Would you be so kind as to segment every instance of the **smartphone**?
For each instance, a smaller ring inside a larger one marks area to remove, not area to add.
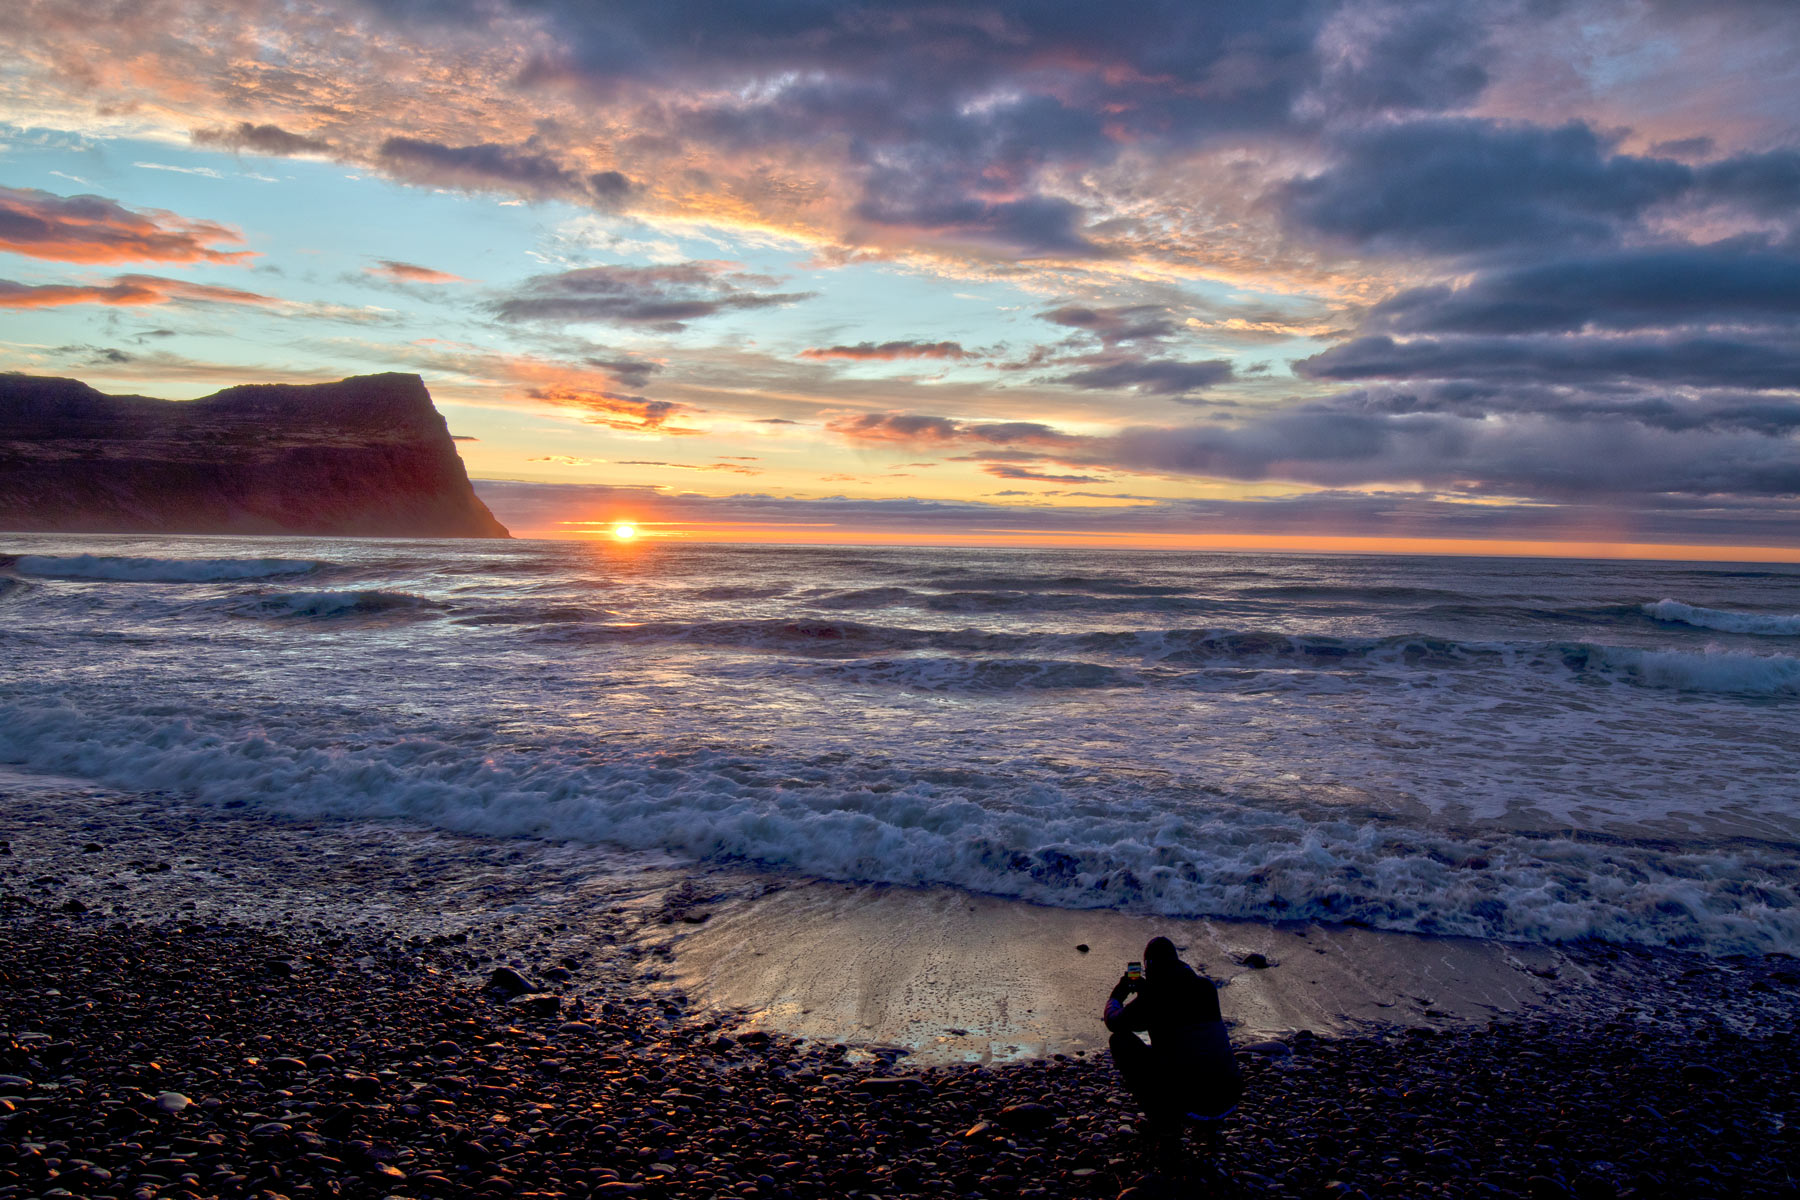
[[[1144,977],[1143,964],[1139,961],[1133,961],[1128,963],[1126,970],[1126,979],[1133,983],[1141,983]]]

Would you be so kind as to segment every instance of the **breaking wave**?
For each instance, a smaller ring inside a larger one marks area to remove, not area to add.
[[[0,758],[141,790],[168,788],[214,804],[244,805],[307,818],[402,818],[466,833],[581,841],[671,851],[706,861],[748,863],[839,880],[956,887],[1061,906],[1254,919],[1313,919],[1424,933],[1552,942],[1588,938],[1731,953],[1800,951],[1800,895],[1791,863],[1780,849],[1690,847],[1676,851],[1604,839],[1420,830],[1357,819],[1319,820],[1210,795],[1205,805],[1074,790],[975,764],[956,771],[910,769],[874,757],[816,758],[697,749],[599,758],[578,746],[513,749],[372,724],[351,743],[323,742],[305,727],[240,729],[163,709],[92,714],[62,702],[21,702],[0,706]]]
[[[51,578],[132,582],[224,582],[303,574],[317,570],[323,565],[315,561],[273,558],[174,559],[82,555],[69,556],[24,555],[17,558],[16,569],[24,574]]]
[[[1658,621],[1741,634],[1776,636],[1800,636],[1800,614],[1776,614],[1715,609],[1691,605],[1672,599],[1664,599],[1655,603],[1642,605],[1642,612]]]

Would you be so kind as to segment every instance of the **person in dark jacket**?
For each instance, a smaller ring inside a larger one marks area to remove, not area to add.
[[[1104,1013],[1112,1056],[1126,1086],[1149,1119],[1152,1133],[1177,1133],[1186,1119],[1216,1119],[1236,1107],[1241,1085],[1214,984],[1181,961],[1171,940],[1156,936],[1145,946],[1142,980],[1122,977],[1111,993]],[[1150,1046],[1136,1035],[1140,1030],[1150,1034]]]

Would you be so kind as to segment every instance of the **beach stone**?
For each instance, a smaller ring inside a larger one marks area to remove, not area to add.
[[[60,907],[60,911],[70,914],[82,914],[88,912],[88,906],[79,900],[74,898],[70,898]]]
[[[1059,1118],[1055,1112],[1041,1103],[1027,1102],[1007,1106],[998,1113],[997,1120],[1008,1127],[1019,1131],[1034,1131],[1047,1128]]]
[[[180,1113],[193,1103],[187,1096],[174,1092],[164,1092],[155,1097],[153,1103],[156,1108],[166,1113]]]
[[[509,1008],[532,1015],[547,1016],[556,1014],[561,1011],[562,1003],[561,997],[548,993],[533,993],[516,996],[508,1000]]]
[[[1532,1200],[1571,1200],[1573,1194],[1559,1179],[1541,1175],[1535,1175],[1528,1178],[1527,1187]]]
[[[494,969],[489,976],[487,986],[489,990],[510,997],[537,992],[538,988],[513,968],[503,966]]]
[[[1078,953],[1086,954],[1090,952],[1090,946],[1086,943],[1080,943],[1082,944],[1077,944],[1075,948]]]
[[[1282,1042],[1273,1040],[1264,1040],[1244,1044],[1237,1049],[1268,1057],[1285,1057],[1291,1053],[1290,1048]]]

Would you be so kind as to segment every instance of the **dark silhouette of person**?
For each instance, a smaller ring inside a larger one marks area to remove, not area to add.
[[[1158,936],[1145,945],[1141,982],[1125,975],[1113,989],[1103,1017],[1111,1034],[1110,1051],[1126,1086],[1149,1120],[1149,1133],[1166,1136],[1179,1134],[1186,1120],[1215,1120],[1235,1108],[1242,1087],[1214,984],[1182,961],[1170,939]],[[1138,1030],[1150,1033],[1150,1046],[1137,1036]]]

